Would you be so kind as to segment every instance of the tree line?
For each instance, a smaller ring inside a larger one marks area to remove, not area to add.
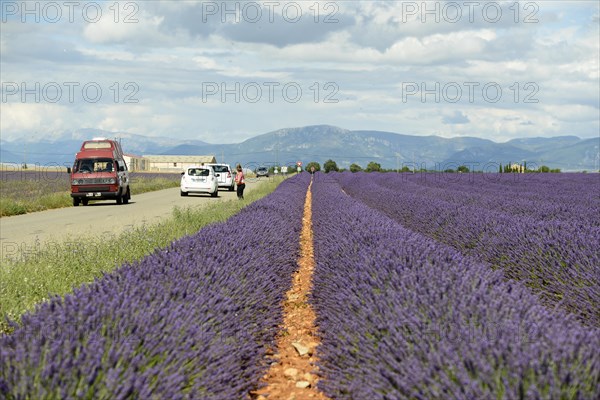
[[[386,169],[382,168],[380,163],[370,161],[364,169],[359,164],[353,163],[349,166],[348,170],[352,172],[437,172],[437,170],[430,170],[422,168],[411,168],[406,165],[399,169]],[[498,173],[535,173],[539,172],[546,173],[561,173],[560,169],[556,168],[552,169],[544,164],[536,169],[528,168],[527,163],[525,162],[517,164],[510,162],[504,165],[500,162]],[[346,170],[345,168],[339,168],[337,164],[334,160],[330,159],[323,163],[323,167],[317,161],[312,161],[306,164],[304,170],[311,173],[313,166],[315,172],[322,171],[326,173],[333,172],[342,172]],[[448,168],[442,171],[448,173],[466,173],[471,172],[468,166],[464,165],[460,165],[456,169]],[[475,172],[484,172],[482,171],[472,171]]]

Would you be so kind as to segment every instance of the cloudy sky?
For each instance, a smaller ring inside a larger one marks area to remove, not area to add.
[[[281,128],[329,123],[347,129],[368,129],[420,135],[474,136],[503,141],[516,137],[575,135],[586,138],[597,137],[600,129],[599,1],[546,1],[494,2],[442,1],[202,1],[1,1],[1,135],[4,140],[58,135],[81,128],[94,128],[153,136],[198,139],[213,143],[231,143]]]

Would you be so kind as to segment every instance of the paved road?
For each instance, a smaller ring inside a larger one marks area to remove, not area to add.
[[[19,256],[16,252],[33,251],[45,243],[55,243],[81,235],[100,235],[107,232],[118,233],[135,226],[155,223],[171,214],[174,207],[203,206],[219,201],[235,199],[237,193],[221,190],[218,198],[212,198],[208,195],[191,195],[187,197],[180,197],[179,187],[132,196],[128,205],[118,205],[113,201],[104,201],[84,206],[66,208],[50,210],[23,215],[0,218],[0,258]],[[261,182],[253,182],[247,184],[245,192],[253,191]]]

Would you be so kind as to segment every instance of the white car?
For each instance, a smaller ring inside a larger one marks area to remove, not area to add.
[[[220,188],[224,188],[230,191],[234,191],[235,187],[235,183],[234,179],[230,165],[226,164],[205,164],[205,166],[211,166],[215,173],[218,178],[218,185]]]
[[[269,177],[269,171],[267,167],[261,166],[262,167],[258,167],[255,172],[257,178],[258,177],[262,177],[260,176]]]
[[[181,196],[186,196],[190,193],[205,193],[209,194],[213,197],[218,197],[218,180],[219,174],[215,174],[213,168],[209,166],[191,166],[182,172],[180,188]]]

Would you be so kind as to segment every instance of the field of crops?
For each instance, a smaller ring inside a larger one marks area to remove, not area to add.
[[[322,386],[332,398],[390,399],[395,398],[424,399],[596,399],[600,394],[600,330],[595,326],[599,303],[592,300],[598,296],[598,237],[588,236],[585,245],[567,228],[533,230],[535,220],[556,227],[559,221],[577,226],[584,232],[598,226],[598,215],[592,217],[590,210],[598,207],[598,176],[568,175],[559,177],[535,176],[529,182],[493,180],[482,175],[474,183],[425,179],[393,174],[340,174],[324,177],[320,185],[313,185],[313,208],[316,267],[313,296],[319,327],[324,334],[321,352]],[[569,315],[561,308],[543,306],[548,296],[535,296],[524,276],[527,270],[543,276],[544,280],[566,293],[581,295],[564,306],[570,308],[577,304],[586,312]],[[524,281],[506,278],[508,267],[496,267],[480,260],[493,252],[487,247],[501,245],[503,240],[509,241],[506,256]],[[549,243],[567,246],[574,242],[582,246],[578,251],[571,246],[552,254]],[[550,280],[573,275],[571,292],[565,283]],[[539,200],[539,205],[527,216],[526,201]],[[552,212],[543,201],[549,196],[558,203]],[[522,228],[526,223],[526,238],[515,236]],[[514,207],[503,202],[505,198],[514,199]],[[504,230],[512,231],[514,236],[503,236]],[[445,239],[447,235],[459,235],[458,239]]]
[[[600,354],[599,279],[600,219],[599,176],[580,174],[515,176],[488,174],[446,174],[436,177],[414,174],[316,174],[312,186],[312,222],[315,264],[310,302],[316,313],[321,342],[317,350],[320,372],[319,389],[332,399],[596,399],[600,397]],[[127,264],[62,298],[56,297],[25,316],[12,334],[0,337],[0,395],[9,398],[91,398],[248,399],[273,360],[268,354],[282,320],[282,303],[297,266],[303,205],[310,178],[307,173],[285,180],[274,193],[254,203],[224,223],[211,225],[133,264]],[[224,241],[230,241],[236,249],[234,258],[219,251]]]
[[[540,296],[543,302],[551,307],[558,305],[579,316],[581,321],[600,328],[600,174],[549,174],[506,175],[496,174],[446,175],[446,180],[439,176],[393,174],[368,176],[347,174],[335,179],[349,195],[368,206],[381,212],[406,228],[452,247],[461,253],[484,263],[487,267],[502,270],[505,276],[522,282]]]
[[[0,216],[10,216],[45,210],[72,206],[72,200],[70,196],[70,175],[66,172],[53,169],[21,170],[11,170],[4,167],[0,172]],[[180,181],[180,174],[152,173],[130,173],[132,195],[178,186]]]

